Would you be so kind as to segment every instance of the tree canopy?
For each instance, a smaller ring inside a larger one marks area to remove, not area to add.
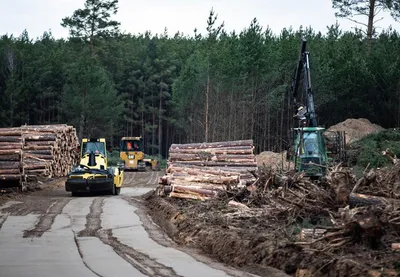
[[[27,31],[16,37],[5,35],[0,38],[0,127],[16,126],[23,124],[69,123],[75,126],[80,136],[103,136],[116,146],[122,136],[143,136],[146,153],[166,156],[169,146],[173,143],[253,139],[257,152],[267,150],[280,151],[290,143],[290,128],[292,124],[292,109],[288,93],[299,52],[300,38],[304,36],[307,40],[310,53],[311,72],[319,125],[327,127],[351,117],[356,118],[363,117],[385,127],[395,127],[400,125],[400,84],[398,78],[400,74],[400,39],[398,31],[390,29],[381,31],[369,50],[365,47],[366,37],[358,31],[343,32],[338,25],[329,26],[325,33],[315,32],[312,28],[284,29],[277,35],[254,19],[243,31],[228,33],[214,11],[203,21],[208,31],[203,35],[196,33],[192,36],[185,36],[179,33],[170,36],[166,30],[163,34],[129,34],[114,36],[112,31],[117,24],[110,19],[110,15],[116,12],[117,1],[87,0],[84,9],[76,11],[72,17],[62,20],[66,27],[71,28],[71,38],[67,40],[55,39],[51,33],[44,33],[40,39],[32,40]],[[75,38],[81,36],[87,39],[99,39],[94,51],[89,44]],[[97,22],[93,30],[89,22]]]

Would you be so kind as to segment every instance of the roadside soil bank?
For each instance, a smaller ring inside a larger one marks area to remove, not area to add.
[[[203,253],[229,265],[238,267],[249,272],[261,275],[266,272],[268,267],[273,267],[294,276],[332,276],[336,277],[353,276],[398,276],[400,267],[400,253],[391,251],[390,246],[373,250],[363,244],[353,244],[328,251],[306,247],[295,244],[296,239],[294,234],[298,233],[298,226],[293,225],[289,226],[282,224],[285,220],[266,207],[246,209],[228,206],[226,202],[219,200],[200,201],[158,197],[154,195],[146,195],[146,202],[149,212],[153,219],[173,240],[179,244],[200,249]],[[321,222],[325,218],[321,217],[308,219],[314,224]]]

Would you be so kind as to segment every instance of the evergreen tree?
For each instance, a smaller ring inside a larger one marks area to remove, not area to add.
[[[94,37],[107,37],[114,36],[119,33],[119,29],[120,23],[114,20],[111,20],[111,15],[115,15],[118,10],[118,0],[86,0],[83,9],[75,10],[72,16],[63,18],[62,21],[61,26],[69,28],[71,37],[80,38],[86,41],[89,40],[91,45],[93,46]]]
[[[77,61],[69,66],[67,76],[67,81],[63,93],[63,110],[66,121],[77,127],[79,138],[86,137],[105,137],[110,139],[116,134],[112,131],[116,129],[114,125],[118,122],[123,110],[123,104],[118,96],[113,83],[108,74],[93,58],[79,57]]]

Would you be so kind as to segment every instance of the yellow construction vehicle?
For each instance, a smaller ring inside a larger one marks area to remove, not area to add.
[[[159,164],[157,160],[149,158],[145,158],[143,147],[143,141],[142,137],[122,137],[120,144],[120,159],[124,164],[124,170],[139,170],[144,171],[148,168],[155,170],[159,170]]]
[[[108,161],[106,147],[106,142],[104,138],[96,139],[91,139],[83,138],[80,149],[80,161],[79,165],[75,166],[68,175],[65,187],[66,191],[71,192],[73,196],[81,192],[90,192],[105,191],[112,195],[116,195],[120,194],[124,174],[122,166],[114,167],[108,166]]]

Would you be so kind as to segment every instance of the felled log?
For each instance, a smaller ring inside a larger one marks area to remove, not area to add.
[[[194,170],[200,172],[208,172],[211,174],[215,174],[219,175],[224,174],[241,174],[241,176],[245,175],[245,174],[253,176],[254,175],[251,175],[249,171],[258,169],[257,168],[257,166],[254,162],[251,167],[247,167],[243,166],[244,167],[236,166],[232,167],[226,166],[209,166],[211,167],[203,166],[199,166],[196,164],[189,164],[188,162],[184,163],[178,162],[174,162],[169,164],[167,169],[167,173],[179,172],[183,172],[191,170]]]
[[[184,193],[189,194],[202,195],[212,197],[217,196],[218,192],[214,190],[208,189],[204,189],[196,187],[192,187],[175,185],[173,186],[171,186],[171,191],[169,192]]]
[[[215,148],[201,149],[172,149],[168,152],[171,154],[208,154],[206,153],[215,154],[227,154],[238,155],[242,154],[245,155],[249,155],[253,153],[253,148],[249,146],[240,146],[238,147]]]
[[[21,134],[21,130],[17,129],[16,130],[0,129],[0,136],[4,137],[9,136],[20,136]]]
[[[204,153],[192,154],[170,153],[169,156],[169,160],[172,161],[198,161],[196,160],[205,161],[226,161],[241,162],[239,161],[246,162],[251,162],[255,159],[254,155],[249,155],[227,154],[222,154]]]
[[[30,174],[37,175],[48,176],[50,173],[48,169],[26,169],[25,172],[28,176]]]
[[[18,154],[10,154],[8,155],[0,155],[0,161],[19,161],[20,159],[20,155]]]
[[[41,134],[37,134],[35,135],[28,135],[24,136],[25,141],[56,141],[57,137],[56,135],[52,134],[45,134],[39,135]]]
[[[0,134],[0,142],[22,142],[22,140],[23,140],[21,136],[1,136]]]
[[[0,180],[7,181],[17,181],[21,179],[21,175],[20,174],[17,174],[13,175],[0,175]]]
[[[396,203],[394,204],[400,205],[400,200],[388,198],[369,195],[356,193],[351,193],[349,196],[349,202],[350,206],[354,207],[357,206],[361,206],[380,205],[385,206],[391,203]]]
[[[222,142],[204,143],[199,143],[179,144],[172,144],[170,148],[171,149],[205,149],[210,148],[229,147],[244,146],[253,145],[253,141],[251,140],[241,140],[237,141],[226,141]]]
[[[9,175],[20,174],[20,169],[18,168],[10,168],[8,169],[0,169],[0,175]]]
[[[20,167],[20,163],[18,160],[17,162],[11,161],[0,161],[0,169],[7,169],[14,168],[18,168]]]
[[[178,182],[171,182],[168,184],[166,185],[176,186],[176,185],[180,186],[191,187],[195,187],[200,189],[219,190],[225,190],[227,189],[227,185],[221,184],[217,184],[206,182],[196,182],[184,181],[180,181]]]
[[[57,147],[57,142],[55,141],[25,141],[24,148],[28,148],[41,146],[45,146],[50,147],[50,146],[54,148]]]
[[[202,195],[189,194],[173,192],[170,192],[169,196],[172,197],[178,198],[189,199],[201,200],[203,201],[209,199],[209,197],[201,196]]]
[[[35,169],[48,169],[49,165],[48,163],[38,163],[40,162],[33,164],[25,164],[24,166],[24,170]]]
[[[20,149],[10,149],[6,150],[0,150],[0,155],[5,155],[20,154],[22,153],[22,150]]]
[[[23,142],[4,142],[0,141],[0,149],[21,149],[23,144],[21,143]]]
[[[222,162],[216,162],[210,161],[212,162],[204,161],[178,161],[182,164],[192,165],[201,166],[216,166],[243,167],[250,167],[255,168],[255,166],[254,162],[250,161],[242,162],[244,161],[240,161]]]
[[[53,155],[54,151],[52,150],[24,150],[24,153],[31,154],[47,155]]]
[[[23,156],[25,159],[29,159],[46,160],[53,160],[54,158],[54,156],[52,155],[40,154],[36,154],[24,153]]]
[[[391,250],[400,251],[400,243],[392,243],[391,248],[393,249]]]
[[[28,145],[30,146],[25,146],[24,148],[24,152],[28,152],[30,150],[49,150],[51,151],[56,148],[56,147],[49,145]]]
[[[214,176],[200,175],[191,175],[193,176],[183,175],[179,176],[179,175],[174,174],[168,177],[168,182],[195,182],[215,184],[223,184],[238,183],[239,181],[239,176],[218,176],[212,175]]]

